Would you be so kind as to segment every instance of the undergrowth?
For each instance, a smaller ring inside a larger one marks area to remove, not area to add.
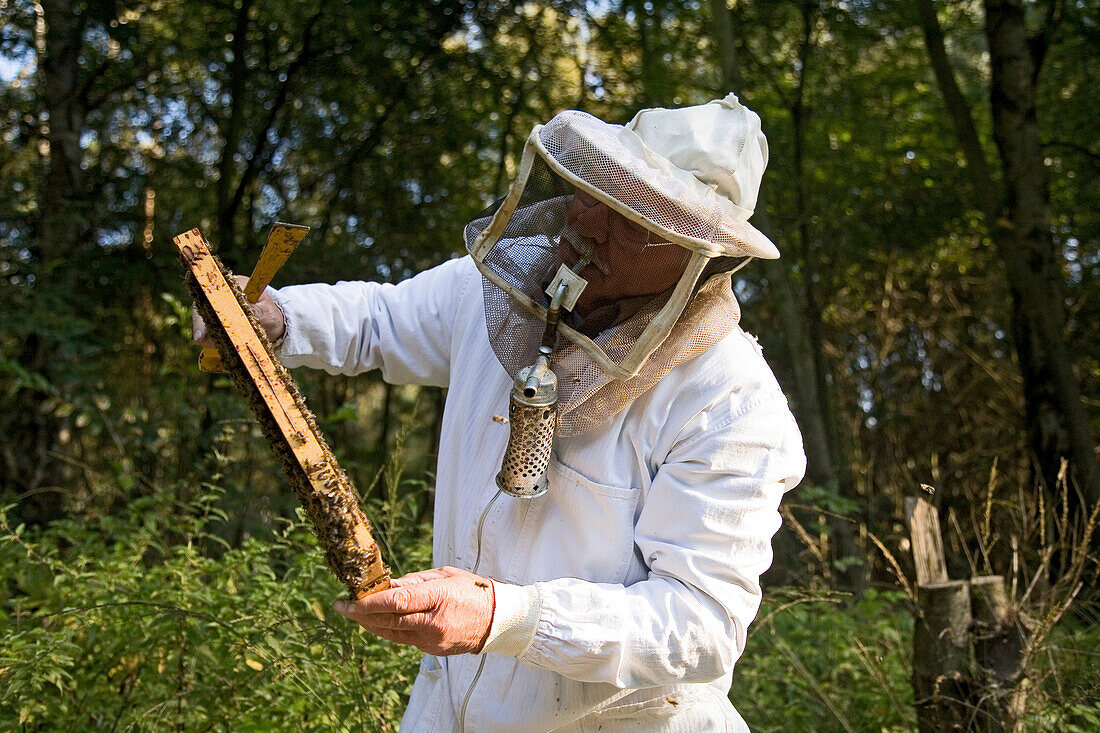
[[[913,617],[905,592],[869,590],[861,597],[791,588],[766,590],[765,601],[750,633],[747,649],[735,669],[730,698],[754,733],[813,733],[821,731],[895,733],[917,730],[911,676]],[[1021,733],[1093,733],[1100,730],[1100,626],[1087,604],[1081,611],[1055,628],[1036,661],[1030,678],[1027,708],[1021,722]]]
[[[299,518],[262,539],[251,538],[231,549],[220,540],[216,531],[224,520],[216,508],[219,492],[183,505],[164,495],[134,501],[123,516],[57,522],[36,536],[4,522],[0,549],[0,679],[0,730],[208,730],[395,731],[415,673],[419,653],[375,638],[330,610],[332,600],[347,593],[328,572],[308,526]],[[407,565],[426,566],[428,547],[401,547]]]
[[[326,568],[307,525],[299,519],[232,548],[221,539],[225,525],[217,489],[184,504],[165,494],[134,501],[123,514],[57,522],[35,534],[0,519],[0,697],[0,730],[217,731],[396,731],[411,686],[420,654],[368,635],[332,611],[330,601],[345,594]],[[858,599],[835,593],[779,588],[769,590],[734,676],[731,698],[754,732],[871,731],[890,733],[915,730],[910,670],[913,616],[902,591],[870,590]],[[1057,629],[1040,660],[1023,729],[1080,733],[1100,729],[1099,624],[1079,616]],[[376,527],[405,573],[429,566],[431,533],[427,525],[413,527],[415,511],[379,504]],[[387,531],[389,524],[402,524],[402,532]]]
[[[788,588],[766,591],[765,602],[752,629],[745,652],[735,669],[731,699],[753,731],[837,731],[889,733],[916,729],[909,661],[913,624],[904,592],[868,590],[858,601],[841,594],[813,593]]]

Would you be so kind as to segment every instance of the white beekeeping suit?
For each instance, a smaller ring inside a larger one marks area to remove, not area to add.
[[[627,126],[608,125],[582,112],[565,112],[533,132],[511,194],[466,228],[471,256],[453,260],[397,285],[356,282],[288,287],[273,294],[285,314],[286,334],[278,350],[285,364],[350,374],[378,368],[386,381],[448,387],[437,468],[433,563],[471,570],[492,579],[496,605],[487,642],[479,654],[423,658],[401,731],[746,731],[726,694],[760,600],[759,575],[769,566],[781,495],[799,482],[806,466],[799,431],[755,340],[740,330],[728,273],[750,257],[778,257],[773,245],[748,224],[768,152],[757,117],[732,96],[698,107],[643,111]],[[564,319],[552,362],[562,388],[561,416],[547,473],[550,490],[534,500],[502,495],[494,480],[510,433],[505,416],[515,371],[533,359],[548,301],[543,291],[562,263],[589,282],[589,297]],[[614,249],[629,239],[636,245],[629,253]]]

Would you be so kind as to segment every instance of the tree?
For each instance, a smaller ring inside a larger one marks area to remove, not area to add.
[[[81,60],[83,35],[91,16],[88,8],[70,0],[52,0],[37,6],[34,44],[38,57],[38,90],[45,123],[41,151],[44,159],[37,185],[37,234],[33,251],[33,278],[58,278],[61,289],[76,287],[71,261],[88,248],[93,208],[82,164],[84,160],[80,142],[88,110],[88,72]],[[23,335],[18,362],[33,378],[16,384],[11,434],[12,444],[4,453],[4,467],[16,492],[25,497],[25,517],[32,521],[45,522],[60,515],[65,470],[59,453],[62,422],[50,402],[56,390],[59,354],[56,342],[36,329],[28,329]],[[55,302],[52,298],[33,298],[25,301],[32,322],[38,321],[36,311],[50,309]]]
[[[1028,443],[1036,462],[1036,474],[1050,492],[1056,490],[1062,459],[1069,460],[1070,475],[1087,506],[1100,501],[1100,473],[1094,469],[1094,440],[1084,410],[1071,353],[1066,344],[1065,288],[1061,257],[1053,239],[1047,171],[1039,137],[1037,88],[1045,57],[1066,7],[1056,0],[1046,4],[1047,11],[1039,32],[1029,35],[1022,0],[986,0],[983,5],[991,71],[988,93],[992,112],[992,131],[1002,166],[998,177],[988,165],[972,110],[960,90],[946,50],[944,34],[931,0],[916,0],[931,65],[968,164],[972,190],[1001,260],[1012,301],[1012,333],[1023,384]]]

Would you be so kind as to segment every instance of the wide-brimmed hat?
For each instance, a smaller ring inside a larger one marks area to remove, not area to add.
[[[734,94],[707,104],[675,109],[654,108],[640,111],[626,126],[606,123],[589,114],[573,110],[562,112],[532,131],[530,142],[536,146],[541,157],[560,175],[623,214],[671,241],[710,257],[723,256],[775,259],[781,255],[773,243],[748,222],[756,203],[762,175],[768,161],[768,147],[757,114],[740,104]]]

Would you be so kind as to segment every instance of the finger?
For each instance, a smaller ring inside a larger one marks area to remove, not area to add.
[[[410,573],[395,579],[391,579],[390,588],[396,588],[412,585],[443,578],[448,576],[444,569],[431,569]]]
[[[433,611],[419,612],[408,614],[373,614],[364,618],[361,622],[366,628],[375,629],[373,628],[423,633],[436,631],[435,624],[437,614]]]
[[[198,314],[193,308],[192,313],[192,320],[193,340],[196,345],[213,348],[215,347],[214,341],[201,317]]]
[[[369,632],[381,638],[397,643],[408,645],[415,646],[423,651],[430,651],[427,647],[427,642],[422,631],[413,631],[398,629],[393,629],[381,626],[371,623],[366,623],[361,620],[351,619],[357,622],[360,626]]]
[[[356,601],[337,600],[334,604],[334,610],[349,617],[366,616],[376,614],[404,614],[427,610],[434,605],[434,594],[424,592],[423,584],[415,584],[408,586],[395,588],[377,592]]]
[[[453,566],[447,565],[437,569],[443,576],[448,577],[466,574],[473,575],[468,571]]]
[[[392,642],[419,647],[420,640],[417,634],[405,631],[386,629],[374,629],[363,624],[363,628],[379,637]]]

